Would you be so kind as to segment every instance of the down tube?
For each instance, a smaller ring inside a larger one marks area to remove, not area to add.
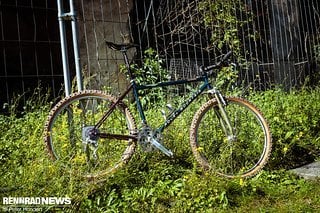
[[[158,128],[157,131],[161,132],[173,122],[188,106],[203,92],[206,88],[210,87],[210,84],[206,82],[197,90],[199,91],[194,92],[191,97],[182,104],[180,108],[171,113],[169,117],[166,120],[163,125]]]

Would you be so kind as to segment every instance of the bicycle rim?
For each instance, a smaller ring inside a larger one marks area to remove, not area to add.
[[[218,110],[217,101],[211,100],[202,106],[195,115],[191,127],[190,141],[193,152],[197,160],[203,168],[212,170],[218,174],[227,177],[248,177],[254,175],[261,170],[266,163],[271,152],[271,136],[268,125],[261,113],[255,106],[243,99],[237,98],[227,98],[227,105],[225,109],[230,121],[234,134],[233,136],[227,135],[221,126],[216,110]]]
[[[128,162],[132,155],[135,149],[135,143],[132,139],[124,140],[98,138],[89,142],[86,138],[86,132],[92,128],[115,101],[115,98],[99,91],[92,90],[76,93],[60,101],[51,111],[45,126],[45,144],[50,155],[54,160],[58,160],[60,164],[69,169],[76,175],[80,175],[92,179],[96,178],[98,179],[114,171],[124,164]],[[134,120],[130,112],[123,104],[119,104],[104,123],[99,127],[98,132],[123,135],[131,135],[136,128]]]

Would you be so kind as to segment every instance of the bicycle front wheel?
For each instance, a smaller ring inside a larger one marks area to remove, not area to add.
[[[99,133],[115,134],[120,135],[132,135],[136,129],[136,124],[128,108],[121,102],[117,105],[115,109],[97,130],[93,128],[110,107],[117,99],[100,91],[94,90],[88,90],[73,94],[60,101],[51,111],[45,124],[44,137],[45,144],[49,154],[54,160],[58,160],[61,164],[69,169],[76,174],[90,178],[99,178],[113,171],[129,161],[135,149],[136,143],[133,139],[127,138],[100,138]],[[94,130],[98,133],[96,137],[89,137],[90,131]]]
[[[232,178],[235,177],[248,177],[254,175],[260,171],[266,163],[270,155],[272,143],[270,131],[268,125],[261,112],[253,105],[244,99],[231,97],[226,99],[227,104],[224,108],[232,129],[233,135],[227,135],[226,130],[225,121],[220,121],[224,118],[220,115],[218,103],[215,99],[211,99],[200,108],[195,115],[192,122],[190,132],[190,142],[193,153],[196,159],[203,168],[212,170],[219,175]]]

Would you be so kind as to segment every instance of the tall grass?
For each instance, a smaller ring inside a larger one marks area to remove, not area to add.
[[[192,116],[198,106],[194,105],[176,121],[172,125],[163,137],[167,146],[174,151],[176,158],[170,159],[159,153],[144,153],[139,148],[128,165],[111,176],[105,182],[93,184],[75,177],[58,162],[53,162],[47,157],[42,138],[43,125],[48,114],[50,104],[39,99],[31,100],[23,113],[17,116],[14,109],[10,115],[0,115],[0,197],[72,197],[72,205],[65,207],[62,211],[115,212],[197,212],[236,211],[240,212],[275,211],[279,212],[302,211],[312,212],[320,208],[320,197],[319,181],[306,181],[295,176],[283,169],[292,168],[300,164],[316,160],[320,150],[320,104],[320,88],[285,93],[279,90],[251,94],[248,98],[257,105],[269,120],[273,137],[274,148],[268,167],[254,178],[228,180],[220,178],[199,169],[192,156],[188,142],[188,131]],[[146,113],[152,125],[156,125],[161,118],[161,112],[151,109]]]

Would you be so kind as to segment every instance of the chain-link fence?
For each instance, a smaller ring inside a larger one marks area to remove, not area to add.
[[[91,81],[93,87],[102,85],[115,86],[115,79],[119,80],[117,85],[126,84],[118,70],[118,63],[121,63],[121,56],[105,48],[103,40],[110,40],[116,42],[134,42],[139,44],[141,49],[132,57],[141,58],[144,50],[150,47],[154,49],[165,59],[167,67],[174,76],[182,78],[196,75],[196,66],[213,62],[214,57],[226,51],[226,46],[221,45],[213,39],[224,39],[225,34],[217,38],[216,33],[230,33],[227,25],[232,17],[218,18],[219,11],[210,11],[202,6],[211,6],[204,2],[220,2],[213,1],[189,0],[185,1],[163,0],[156,1],[144,0],[134,1],[111,0],[107,1],[83,1],[79,4],[81,32],[82,56],[86,71],[90,72],[89,76],[94,76],[95,81]],[[222,1],[221,7],[212,10],[221,10],[226,14],[235,18],[237,32],[233,36],[238,39],[241,54],[247,66],[243,67],[240,73],[240,79],[256,89],[266,89],[271,87],[275,84],[282,84],[286,89],[303,84],[306,77],[317,74],[316,59],[319,42],[319,21],[320,3],[315,0],[302,1],[298,0],[238,0],[236,1]],[[204,21],[208,12],[212,13],[211,24]],[[221,30],[216,27],[226,27]],[[231,7],[224,6],[231,3]]]
[[[114,91],[122,91],[128,84],[125,74],[119,72],[119,65],[123,63],[121,54],[106,48],[104,40],[112,41],[117,43],[130,42],[138,43],[141,47],[134,51],[130,51],[130,58],[137,61],[143,57],[143,51],[151,47],[164,59],[166,68],[170,71],[172,78],[186,78],[197,75],[197,66],[214,62],[216,56],[220,55],[233,47],[243,59],[241,63],[247,65],[242,67],[239,79],[257,90],[267,89],[276,84],[282,84],[286,89],[303,84],[308,77],[313,81],[318,82],[319,71],[318,67],[320,51],[319,33],[320,21],[320,4],[318,0],[218,0],[214,1],[200,0],[187,0],[183,1],[169,0],[80,0],[75,2],[78,14],[79,40],[82,71],[86,88],[108,88]],[[1,103],[8,102],[12,97],[13,93],[25,93],[30,88],[36,87],[40,80],[44,86],[51,88],[55,97],[60,89],[63,81],[57,15],[56,2],[47,0],[13,1],[0,0],[0,7],[1,42],[0,59]]]
[[[6,1],[2,0],[0,2],[0,95],[1,110],[3,104],[9,102],[15,96],[21,95],[23,102],[27,96],[22,94],[32,94],[34,89],[40,84],[51,89],[52,94],[56,96],[61,87],[63,80],[61,69],[61,63],[59,31],[57,23],[57,14],[56,3],[53,1],[17,1],[10,0]]]

